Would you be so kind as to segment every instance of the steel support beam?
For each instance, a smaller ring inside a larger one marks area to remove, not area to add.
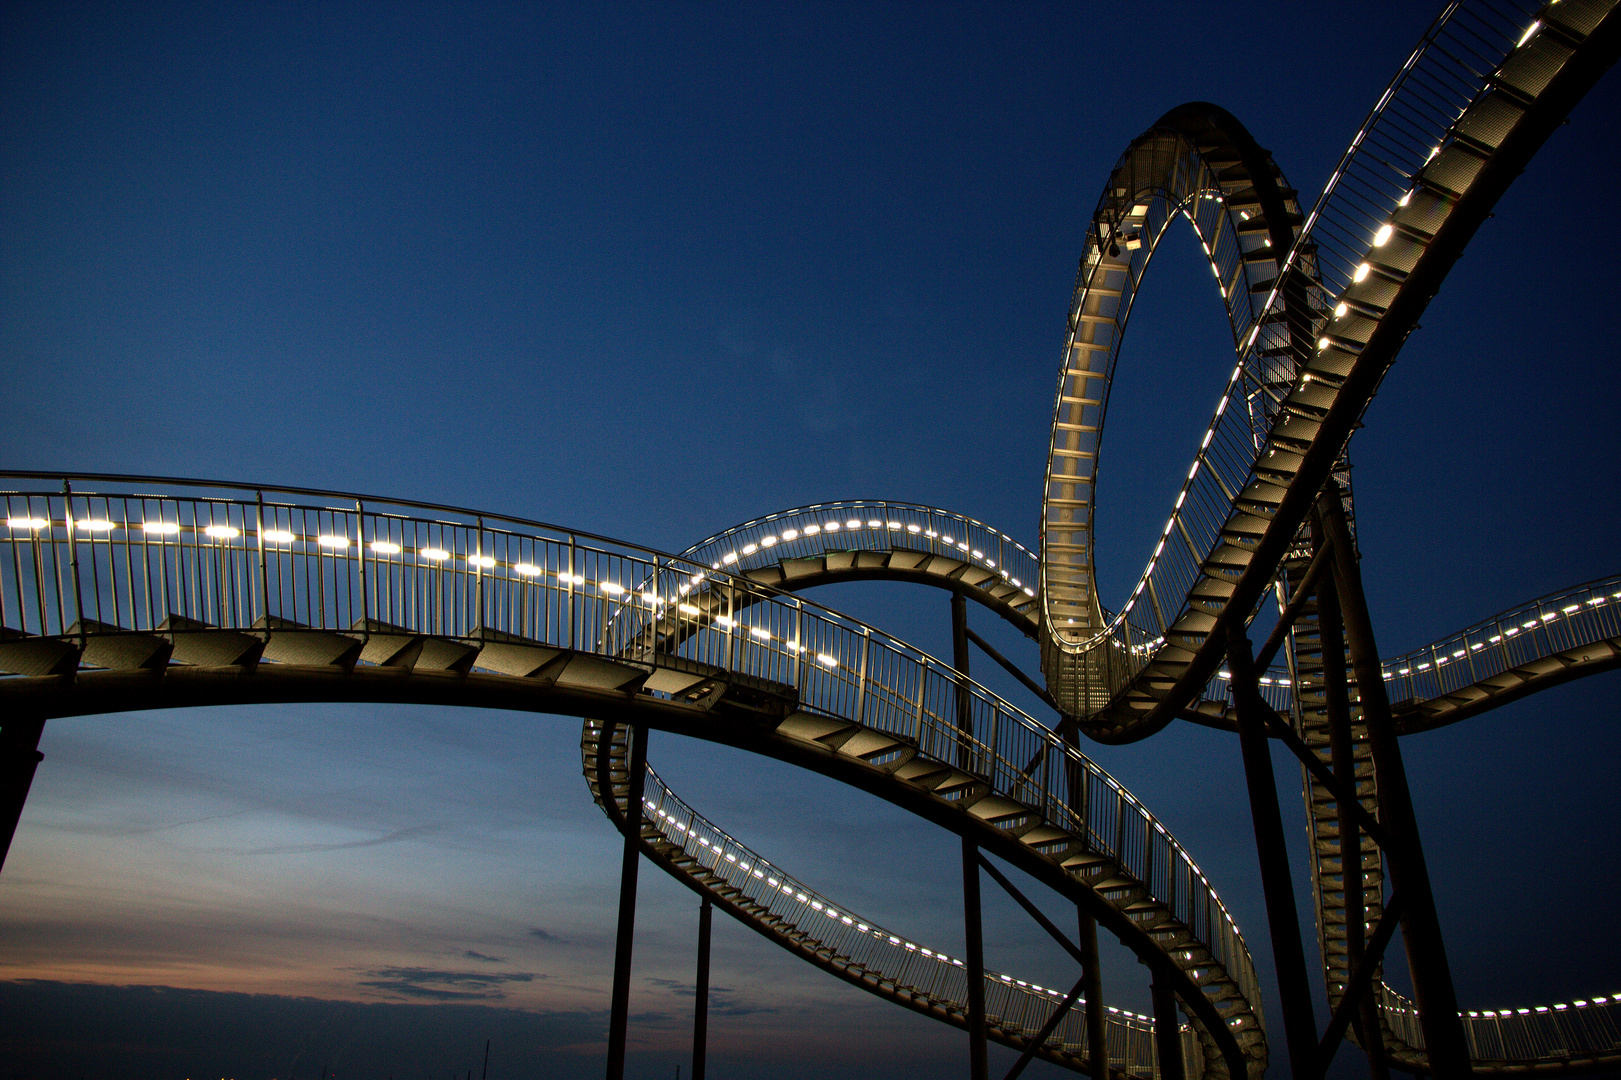
[[[1237,620],[1229,626],[1228,659],[1236,715],[1282,1007],[1286,1040],[1294,1080],[1315,1080],[1317,1038],[1304,953],[1264,716],[1266,704],[1260,697],[1250,644]]]
[[[1388,836],[1387,853],[1395,885],[1407,899],[1401,925],[1425,1044],[1434,1080],[1450,1080],[1471,1075],[1471,1064],[1404,767],[1354,548],[1336,485],[1330,484],[1319,504],[1335,560],[1335,578],[1346,643],[1350,653],[1375,770],[1381,822]]]
[[[696,976],[693,1047],[692,1056],[692,1080],[704,1080],[706,1061],[707,1037],[707,1011],[708,1001],[712,920],[712,902],[706,895],[701,901],[699,914],[697,971]]]
[[[970,628],[965,627],[966,637],[976,646],[1046,704],[1056,711],[1060,711],[1056,702],[1046,688],[1026,674]]]
[[[979,876],[981,859],[977,844],[965,833],[962,837],[962,867],[966,952],[967,1004],[971,1080],[988,1080],[987,1025],[985,1007],[982,917]],[[959,735],[957,763],[960,768],[970,769],[972,717],[972,702],[965,683],[969,673],[969,658],[966,599],[961,591],[951,593],[951,617],[954,667],[958,676],[955,697]]]
[[[1085,1016],[1088,1044],[1088,1073],[1095,1080],[1109,1080],[1109,1057],[1106,1016],[1101,987],[1101,978],[1096,919],[1078,908],[1078,942],[1082,956],[1082,991],[1085,1003]]]
[[[1033,1056],[1036,1049],[1045,1044],[1064,1017],[1080,997],[1086,977],[1084,973],[1081,978],[1055,1009],[1043,1026],[1031,1040],[1014,1064],[1004,1076],[1004,1080],[1017,1080]]]
[[[627,793],[615,957],[606,1076],[608,1080],[623,1080],[625,1073],[625,1057],[638,869],[639,864],[646,767],[648,729],[642,725],[631,726],[631,743],[627,766]]]
[[[966,598],[961,591],[953,591],[951,595],[951,614],[953,657],[953,666],[958,674],[955,702],[959,735],[957,758],[957,767],[965,769],[971,768],[972,702],[966,683],[970,670],[966,605]]]
[[[1154,1035],[1160,1080],[1185,1080],[1185,1069],[1180,1034],[1181,1015],[1176,1003],[1176,997],[1169,983],[1156,974],[1151,982],[1151,994],[1154,1016]]]
[[[38,764],[44,757],[37,748],[43,731],[44,717],[24,709],[20,709],[0,721],[0,868],[3,865],[18,824]]]
[[[985,1005],[982,918],[979,875],[980,859],[978,848],[971,838],[964,836],[962,840],[962,857],[966,958],[967,1000],[970,1065],[970,1080],[988,1080],[987,1026]]]

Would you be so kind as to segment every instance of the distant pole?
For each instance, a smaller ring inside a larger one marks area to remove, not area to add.
[[[697,974],[696,979],[692,1071],[692,1080],[704,1080],[706,1063],[707,1025],[707,1002],[709,990],[709,977],[711,942],[712,902],[706,895],[701,901],[699,917]],[[679,1066],[677,1066],[677,1080],[679,1080]]]
[[[490,1040],[487,1038],[483,1067],[481,1071],[481,1080],[487,1080],[487,1071],[490,1047]]]
[[[624,1074],[637,882],[648,735],[646,726],[631,726],[631,743],[627,766],[624,839],[606,1077],[610,1080],[623,1080]]]

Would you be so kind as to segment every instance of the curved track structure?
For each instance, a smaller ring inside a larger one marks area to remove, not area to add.
[[[535,522],[330,493],[107,477],[36,481],[8,495],[0,588],[0,689],[9,709],[48,716],[254,701],[335,700],[439,702],[587,716],[612,724],[638,724],[723,742],[825,773],[962,834],[1076,903],[1176,989],[1212,1075],[1260,1073],[1266,1061],[1255,972],[1242,937],[1200,868],[1141,804],[1090,760],[1026,714],[932,658],[870,626],[714,567]],[[1060,1042],[1047,1056],[1075,1055]]]
[[[1197,105],[1172,112],[1129,148],[1103,191],[1083,253],[1060,373],[1044,500],[1042,553],[1043,663],[1050,692],[1088,735],[1109,743],[1143,738],[1181,715],[1201,719],[1220,710],[1206,704],[1233,628],[1247,625],[1270,590],[1285,604],[1311,550],[1307,516],[1343,460],[1350,436],[1403,342],[1479,224],[1556,125],[1621,52],[1621,23],[1606,0],[1522,9],[1454,2],[1431,27],[1359,131],[1313,210],[1295,232],[1295,209],[1275,167],[1230,117]],[[1092,505],[1108,390],[1135,291],[1168,222],[1179,214],[1191,222],[1210,263],[1234,331],[1237,361],[1162,532],[1135,589],[1115,616],[1107,616],[1093,586]],[[1414,693],[1407,712],[1408,728],[1434,725],[1611,661],[1612,645],[1577,640],[1466,682],[1456,675],[1491,645],[1505,658],[1515,655],[1505,632],[1499,640],[1455,642],[1446,655],[1450,684],[1436,675],[1428,709]],[[1337,1004],[1351,977],[1338,807],[1329,789],[1308,774],[1306,789],[1319,936],[1331,1004]],[[1560,1008],[1528,1011],[1530,1034],[1509,1045],[1479,1036],[1474,1016],[1464,1021],[1468,1049],[1477,1069],[1560,1068],[1621,1060],[1603,1029],[1589,1039],[1558,1029]],[[1330,754],[1318,612],[1308,605],[1291,633],[1289,679],[1296,733],[1321,762]],[[1429,1061],[1407,1005],[1386,988],[1381,1018],[1386,1049],[1395,1063],[1423,1070]],[[1353,716],[1351,766],[1364,811],[1379,813],[1367,729]],[[1380,853],[1364,838],[1361,906],[1371,926],[1384,911],[1384,873]],[[1385,672],[1387,683],[1414,684],[1424,659]]]
[[[641,849],[655,864],[778,946],[868,992],[954,1026],[967,1027],[965,962],[889,931],[822,894],[747,847],[692,809],[649,767],[645,779]],[[1042,1043],[1034,1038],[1065,994],[1009,975],[985,971],[988,1037],[1008,1047],[1077,1071],[1086,1070],[1088,1042],[1085,1022],[1079,1012],[1066,1013],[1057,1030]],[[587,720],[581,737],[585,774],[594,798],[621,832],[626,828],[625,805],[629,796],[628,727]],[[1106,1037],[1112,1068],[1126,1076],[1153,1077],[1156,1065],[1153,1018],[1107,1006]],[[1202,1073],[1202,1048],[1189,1027],[1182,1028],[1182,1056]]]
[[[1270,594],[1296,614],[1283,666],[1260,689],[1320,763],[1330,759],[1328,619],[1304,581],[1321,542],[1310,518],[1342,470],[1350,437],[1408,334],[1480,223],[1540,144],[1621,52],[1616,0],[1560,0],[1532,10],[1459,0],[1432,26],[1377,104],[1308,215],[1270,157],[1229,113],[1201,102],[1169,112],[1121,156],[1091,219],[1070,312],[1047,462],[1039,553],[976,520],[913,504],[855,500],[785,511],[717,534],[678,557],[528,520],[326,492],[140,478],[9,475],[0,582],[0,703],[27,718],[249,701],[338,700],[438,702],[589,716],[581,741],[588,783],[609,817],[624,830],[630,786],[624,734],[632,724],[723,742],[827,774],[957,832],[1076,903],[1169,984],[1188,1018],[1184,1055],[1208,1077],[1260,1076],[1268,1060],[1255,973],[1242,937],[1198,866],[1144,807],[1072,745],[1077,729],[1104,743],[1140,740],[1177,718],[1230,727],[1223,656]],[[1105,407],[1136,290],[1175,219],[1191,223],[1226,307],[1237,358],[1164,528],[1131,595],[1111,614],[1095,589],[1094,507]],[[949,1023],[965,1025],[969,990],[962,962],[856,916],[705,820],[648,770],[640,848],[656,863],[769,939],[853,984]],[[1442,726],[1573,677],[1621,666],[1621,579],[1609,578],[1531,602],[1384,665],[1377,674],[1405,732]],[[916,648],[796,595],[802,587],[870,577],[937,586],[974,599],[1039,642],[1048,691],[1063,716],[1055,731]],[[1549,1072],[1621,1065],[1621,994],[1461,1017],[1475,1071]],[[1340,849],[1346,810],[1312,771],[1305,782],[1319,942],[1331,1005],[1346,995],[1357,947],[1346,937],[1349,910],[1380,924],[1386,894],[1381,853],[1364,837],[1354,853]],[[1058,992],[987,972],[991,1038],[1076,1069],[1089,1049],[1077,1015],[1040,1034]],[[1431,1068],[1414,1006],[1381,983],[1377,1024],[1389,1063],[1419,1073]],[[1113,1010],[1108,1034],[1111,1065],[1145,1080],[1158,1070],[1146,1019]],[[1349,775],[1362,810],[1382,823],[1366,723],[1352,715]],[[1361,904],[1348,904],[1348,868],[1361,870]]]
[[[1061,367],[1045,490],[1041,557],[1044,667],[1053,695],[1093,738],[1128,742],[1162,728],[1201,693],[1221,661],[1228,622],[1250,619],[1299,541],[1311,507],[1342,458],[1351,434],[1404,340],[1481,221],[1551,131],[1615,59],[1617,30],[1607,0],[1506,11],[1497,5],[1453,3],[1427,34],[1353,140],[1318,204],[1296,230],[1298,207],[1270,159],[1230,116],[1208,106],[1188,106],[1169,114],[1127,150],[1105,188],[1086,240]],[[1093,585],[1092,504],[1108,392],[1135,289],[1169,223],[1179,215],[1192,221],[1228,310],[1238,357],[1158,542],[1133,593],[1108,620]]]

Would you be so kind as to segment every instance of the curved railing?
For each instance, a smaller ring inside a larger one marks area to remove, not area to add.
[[[1227,383],[1154,552],[1119,621],[1078,646],[1097,662],[1074,661],[1078,679],[1091,680],[1089,734],[1115,742],[1141,737],[1167,722],[1208,680],[1226,643],[1212,631],[1227,617],[1248,619],[1260,600],[1407,332],[1471,234],[1529,154],[1608,62],[1588,37],[1613,5],[1607,1],[1536,8],[1492,3],[1456,2],[1432,26],[1357,134],[1270,286],[1263,309],[1238,339],[1241,358]],[[1101,243],[1089,237],[1087,259]],[[1059,594],[1047,592],[1049,614]]]
[[[1381,662],[1388,693],[1395,710],[1414,709],[1491,682],[1493,678],[1588,645],[1621,638],[1621,574],[1549,595],[1524,603],[1415,651]],[[1476,691],[1482,696],[1491,696],[1490,687]]]
[[[920,1012],[964,1024],[967,1013],[966,962],[895,933],[826,896],[752,850],[694,810],[648,766],[644,783],[643,847],[661,866],[785,948],[863,989]],[[1021,1051],[1037,1036],[1065,992],[988,970],[984,974],[986,1014],[992,1037]],[[1106,1040],[1111,1068],[1145,1080],[1157,1075],[1153,1017],[1105,1006]],[[627,772],[625,730],[587,719],[582,735],[583,770],[594,798],[622,832],[628,784],[604,791],[599,753],[607,742],[615,776]],[[1074,1068],[1084,1068],[1088,1049],[1083,996],[1040,1047],[1043,1058]],[[1192,1075],[1201,1075],[1202,1047],[1185,1024],[1182,1029],[1183,1054]]]
[[[148,663],[160,669],[216,646],[222,634],[263,645],[263,662],[390,663],[411,638],[425,635],[468,651],[462,670],[528,674],[550,662],[545,650],[572,650],[638,666],[646,673],[641,692],[659,697],[660,673],[716,672],[779,692],[804,710],[848,720],[906,741],[918,754],[971,771],[995,793],[1113,862],[1183,939],[1173,949],[1148,936],[1189,983],[1182,996],[1212,1038],[1264,1062],[1255,973],[1241,934],[1201,870],[1144,807],[1099,767],[1026,714],[919,650],[856,620],[712,567],[556,526],[464,510],[321,492],[281,492],[213,483],[115,478],[57,478],[43,487],[38,474],[10,474],[35,484],[5,494],[6,534],[0,537],[0,668],[27,673],[43,650],[78,650],[71,663],[117,667],[143,641],[173,649]],[[709,598],[702,608],[686,599],[701,585]]]
[[[920,504],[878,500],[853,500],[816,504],[782,511],[729,528],[686,549],[681,555],[716,569],[751,568],[777,561],[823,556],[827,551],[885,550],[900,547],[956,559],[991,571],[1029,601],[1035,601],[1039,570],[1036,555],[1004,532],[964,515]]]
[[[1465,1038],[1476,1071],[1546,1074],[1559,1068],[1587,1070],[1614,1068],[1621,1060],[1621,994],[1602,995],[1555,1004],[1492,1010],[1470,1010],[1461,1014]],[[1382,983],[1378,988],[1382,1018],[1396,1038],[1408,1047],[1423,1048],[1424,1039],[1415,1004]]]

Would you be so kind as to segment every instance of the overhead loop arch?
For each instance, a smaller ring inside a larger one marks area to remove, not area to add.
[[[1071,303],[1056,395],[1044,487],[1041,548],[1042,653],[1049,690],[1066,713],[1082,717],[1105,706],[1141,664],[1138,659],[1160,642],[1134,639],[1127,617],[1138,604],[1151,608],[1162,631],[1182,597],[1158,597],[1150,580],[1157,549],[1135,591],[1117,613],[1106,610],[1096,587],[1095,494],[1108,398],[1133,303],[1157,247],[1179,217],[1191,225],[1207,259],[1226,311],[1236,354],[1241,354],[1264,310],[1303,217],[1296,196],[1272,158],[1232,114],[1212,104],[1196,101],[1169,111],[1127,148],[1112,172],[1090,221]],[[1245,388],[1258,434],[1269,424],[1277,388],[1260,385]],[[1159,547],[1173,541],[1169,524]]]

